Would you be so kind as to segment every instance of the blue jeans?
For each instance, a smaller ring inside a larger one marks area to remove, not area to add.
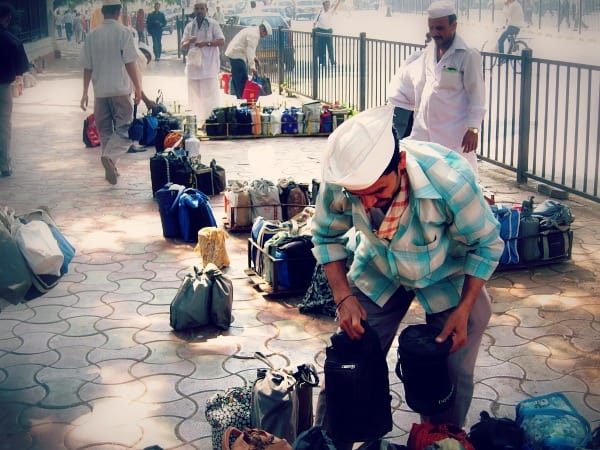
[[[504,43],[508,36],[512,34],[516,36],[519,32],[521,28],[510,25],[511,26],[507,26],[500,36],[498,40],[498,45],[499,53],[505,53],[504,50]]]
[[[153,31],[150,33],[152,38],[153,48],[155,59],[159,60],[161,56],[162,50],[162,30],[158,30],[160,31]]]

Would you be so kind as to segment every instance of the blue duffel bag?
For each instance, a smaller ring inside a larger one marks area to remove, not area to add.
[[[179,197],[178,206],[179,209],[178,214],[181,237],[185,242],[197,242],[199,230],[205,227],[216,227],[217,225],[212,209],[209,202],[209,197],[197,189],[189,188],[183,191]]]
[[[160,189],[156,191],[155,196],[158,206],[163,232],[163,236],[167,238],[176,238],[180,237],[179,217],[179,199],[185,188],[183,185],[171,183],[167,183]]]

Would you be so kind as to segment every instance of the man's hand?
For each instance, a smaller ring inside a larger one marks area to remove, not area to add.
[[[452,337],[453,343],[450,352],[453,352],[464,346],[467,342],[467,326],[469,315],[467,308],[462,308],[459,306],[450,314],[440,334],[435,339],[437,343],[443,343],[448,337]]]
[[[83,111],[86,111],[88,104],[89,99],[88,98],[88,94],[86,93],[85,92],[82,96],[80,103],[80,106]]]
[[[365,310],[355,296],[352,296],[343,301],[343,302],[337,309],[337,316],[340,327],[352,340],[360,339],[364,333],[364,329],[360,323],[361,319],[366,320],[367,314]]]
[[[258,72],[257,70],[253,68],[253,69],[250,70],[250,72],[251,72],[253,76],[258,76]]]
[[[471,130],[467,130],[463,138],[462,143],[462,148],[464,153],[468,153],[476,150],[478,145],[478,135]]]

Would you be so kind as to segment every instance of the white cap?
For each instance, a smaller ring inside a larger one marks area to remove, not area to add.
[[[265,28],[267,35],[272,35],[273,31],[272,32],[272,28],[269,22],[268,21],[264,21],[262,24]]]
[[[329,136],[323,159],[323,165],[322,178],[324,182],[340,185],[350,190],[358,190],[367,188],[376,182],[391,161],[395,147],[395,142],[392,129],[394,106],[390,104],[364,111],[345,121]]]
[[[102,0],[102,5],[105,6],[114,6],[121,5],[121,0]]]
[[[428,9],[428,18],[435,19],[449,16],[450,15],[456,15],[455,5],[453,1],[445,0],[439,0],[432,3],[431,4]]]

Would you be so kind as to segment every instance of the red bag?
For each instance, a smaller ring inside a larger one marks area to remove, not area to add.
[[[261,93],[262,86],[254,81],[248,80],[245,85],[242,96],[242,98],[250,102],[256,102]]]
[[[96,147],[101,145],[101,143],[98,131],[96,125],[94,114],[90,114],[84,121],[83,126],[83,141],[86,147]]]
[[[435,425],[426,422],[419,424],[413,424],[409,436],[407,444],[409,450],[422,450],[429,445],[447,438],[452,438],[460,442],[465,450],[475,450],[474,446],[468,441],[466,432],[457,426],[446,424]]]

